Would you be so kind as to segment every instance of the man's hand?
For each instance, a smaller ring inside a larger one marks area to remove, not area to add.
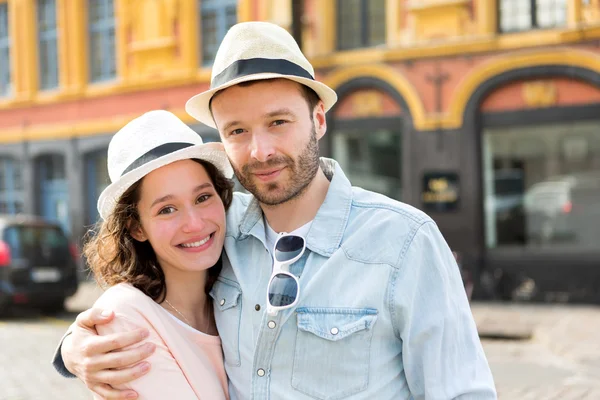
[[[66,337],[61,348],[61,354],[66,368],[84,382],[89,389],[106,400],[119,399],[134,399],[138,397],[137,393],[131,390],[116,390],[112,386],[126,383],[138,378],[148,372],[151,364],[142,361],[151,355],[155,349],[155,345],[148,343],[126,350],[122,349],[134,345],[146,338],[148,334],[147,329],[139,329],[134,331],[104,336],[98,336],[95,326],[108,323],[114,319],[114,312],[99,309],[90,309],[78,315],[71,334]]]

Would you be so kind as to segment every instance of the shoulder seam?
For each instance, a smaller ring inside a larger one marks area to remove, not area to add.
[[[407,212],[406,210],[399,209],[398,207],[394,207],[387,204],[381,203],[365,203],[361,202],[353,201],[352,205],[361,208],[369,208],[384,209],[404,216],[410,219],[414,222],[419,223],[424,223],[430,221],[432,221],[430,217],[426,215],[423,217],[418,216],[414,213]]]

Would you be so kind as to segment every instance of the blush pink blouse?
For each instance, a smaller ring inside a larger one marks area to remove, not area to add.
[[[161,306],[133,286],[122,283],[109,288],[96,302],[94,306],[114,311],[117,316],[110,324],[97,326],[98,334],[105,335],[120,332],[126,332],[139,328],[147,328],[151,334],[143,341],[156,344],[156,352],[146,360],[151,364],[150,371],[144,376],[130,383],[117,387],[121,389],[129,388],[137,391],[140,400],[162,400],[170,398],[181,400],[228,400],[227,379],[223,363],[223,358],[220,338],[200,332],[178,320]]]

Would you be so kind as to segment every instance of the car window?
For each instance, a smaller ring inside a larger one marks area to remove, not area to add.
[[[3,238],[10,248],[11,254],[15,257],[22,257],[29,252],[36,252],[43,248],[56,250],[57,249],[68,249],[68,241],[60,228],[52,226],[39,226],[15,225],[7,227],[4,231]]]

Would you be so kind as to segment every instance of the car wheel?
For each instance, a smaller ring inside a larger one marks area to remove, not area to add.
[[[48,314],[56,314],[65,311],[65,299],[61,299],[57,300],[53,300],[48,302],[40,307],[40,309],[43,313]]]

